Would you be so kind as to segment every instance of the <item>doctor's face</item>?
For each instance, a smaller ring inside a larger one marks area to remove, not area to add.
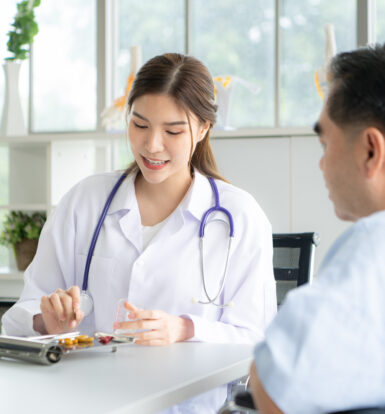
[[[340,128],[329,116],[325,105],[320,117],[314,128],[319,137],[323,150],[323,154],[320,161],[320,167],[323,173],[326,186],[329,192],[329,197],[333,203],[336,215],[343,220],[353,221],[359,219],[359,210],[360,204],[359,195],[360,175],[356,155],[356,140],[345,130]]]
[[[195,115],[189,114],[193,137],[192,141],[186,113],[176,102],[172,97],[164,94],[148,94],[137,98],[132,105],[129,121],[128,132],[132,152],[145,180],[150,183],[155,184],[167,181],[175,183],[191,180],[189,165],[191,146],[193,152],[198,141],[203,138],[208,128],[201,125]]]

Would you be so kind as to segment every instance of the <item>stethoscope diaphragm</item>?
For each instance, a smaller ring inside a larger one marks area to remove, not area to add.
[[[85,317],[91,314],[93,310],[93,300],[91,296],[85,291],[82,291],[80,295],[80,310],[84,313],[84,317]]]

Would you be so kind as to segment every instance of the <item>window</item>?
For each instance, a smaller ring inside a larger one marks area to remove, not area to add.
[[[385,2],[383,1],[377,0],[379,1],[376,1],[376,36],[377,41],[380,42],[384,43],[385,41]]]
[[[142,53],[142,64],[154,56],[168,52],[177,52],[184,53],[186,33],[185,32],[185,3],[180,0],[175,0],[148,2],[148,1],[139,2],[135,0],[119,0],[117,4],[117,8],[114,14],[116,22],[112,22],[115,31],[112,35],[114,44],[111,53],[113,71],[114,75],[112,80],[113,99],[123,95],[126,87],[127,79],[130,73],[131,57],[130,51],[132,46],[139,46]],[[120,129],[125,130],[125,123],[121,122]]]
[[[57,131],[71,131],[94,130],[96,126],[96,98],[97,94],[96,71],[96,0],[67,0],[63,2],[52,0],[45,0],[34,10],[39,26],[39,33],[35,38],[33,46],[33,64],[32,71],[33,77],[32,132]]]
[[[184,53],[185,47],[185,6],[184,2],[179,0],[155,1],[119,0],[117,13],[118,17],[118,38],[116,43],[117,51],[116,68],[117,84],[118,90],[114,89],[117,96],[124,90],[125,85],[130,69],[130,46],[141,46],[142,52],[142,64],[156,55],[168,52],[177,52]]]
[[[356,45],[356,3],[352,1],[342,3],[328,0],[309,0],[305,2],[298,0],[286,0],[281,2],[282,6],[282,12],[279,20],[281,45],[281,81],[279,109],[280,113],[280,125],[285,126],[307,126],[313,123],[321,109],[322,101],[316,91],[314,76],[314,72],[323,65],[325,45],[324,25],[330,23],[334,25],[335,35],[338,52],[355,49]]]
[[[181,52],[187,51],[201,60],[207,65],[214,78],[230,79],[225,88],[219,81],[216,88],[223,89],[217,93],[219,107],[218,129],[229,129],[271,127],[299,127],[311,125],[323,105],[315,87],[314,72],[324,63],[324,24],[333,23],[338,51],[351,50],[356,46],[356,2],[339,3],[328,0],[309,0],[305,2],[297,0],[244,0],[240,2],[236,0],[188,0],[186,11],[183,1],[156,2],[149,8],[146,2],[119,0],[119,56],[117,66],[119,91],[123,92],[129,69],[129,46],[140,45],[143,51],[143,62],[153,56],[170,50]],[[275,50],[278,35],[279,51]],[[187,20],[189,30],[183,29]],[[226,98],[229,102],[225,109]],[[188,39],[184,43],[185,33]]]
[[[98,129],[98,108],[109,105],[113,99],[123,95],[130,68],[130,46],[142,46],[142,63],[155,55],[170,51],[194,54],[206,64],[214,77],[229,77],[228,87],[221,96],[218,92],[218,102],[223,110],[224,95],[229,99],[229,114],[219,110],[218,129],[252,129],[270,127],[295,127],[310,126],[322,105],[314,84],[314,71],[324,63],[324,24],[334,23],[338,51],[350,50],[356,47],[357,0],[346,2],[327,0],[209,0],[166,0],[162,1],[112,0],[91,0],[58,2],[54,0],[46,0],[35,10],[40,31],[35,40],[32,53],[32,104],[30,121],[32,132],[93,131]],[[98,11],[107,11],[106,16],[99,16],[99,22],[107,16],[112,33],[106,33],[105,39],[112,38],[112,46],[106,41],[108,55],[112,63],[110,76],[97,78],[98,69],[104,76],[103,67],[97,67],[97,51],[105,50],[96,43],[103,41],[97,35]],[[17,0],[10,0],[1,3],[0,26],[6,28],[0,32],[0,58],[5,57],[6,33],[16,9]],[[28,60],[23,64],[20,85],[26,118],[28,111]],[[377,39],[385,42],[385,24],[381,18],[385,13],[385,2],[377,0]],[[0,76],[0,97],[4,91],[4,79]],[[108,102],[97,102],[106,96]],[[0,112],[4,102],[0,98]],[[104,91],[98,95],[97,89]]]
[[[214,77],[223,77],[230,76],[230,83],[223,86],[225,81],[216,83],[217,88],[222,88],[217,94],[219,108],[218,125],[220,129],[273,126],[274,120],[274,0],[244,0],[240,2],[236,0],[196,0],[191,2],[191,43],[190,52],[206,64]],[[221,109],[221,104],[225,104],[226,95],[229,100],[228,117]],[[226,94],[221,101],[220,92]]]

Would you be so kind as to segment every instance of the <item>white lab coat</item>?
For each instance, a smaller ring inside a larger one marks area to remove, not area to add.
[[[91,333],[96,330],[111,331],[116,313],[116,305],[119,298],[127,297],[135,306],[146,309],[161,309],[173,315],[185,315],[193,320],[195,332],[194,341],[253,343],[263,338],[265,328],[276,312],[275,282],[273,277],[271,227],[260,207],[249,194],[227,183],[216,180],[219,192],[221,205],[231,212],[234,222],[234,239],[232,244],[225,286],[221,299],[222,303],[234,302],[235,307],[222,309],[211,305],[194,304],[192,298],[205,300],[202,284],[198,232],[201,218],[204,212],[214,204],[214,197],[208,180],[196,170],[194,181],[184,200],[170,216],[146,249],[142,250],[142,237],[141,222],[134,187],[134,176],[128,177],[122,184],[113,200],[98,239],[91,264],[89,280],[89,291],[94,299],[95,311],[84,320],[80,329]],[[3,320],[5,331],[13,335],[33,335],[32,322],[33,315],[40,312],[40,298],[60,288],[66,289],[76,284],[81,287],[86,258],[93,232],[107,197],[120,173],[107,173],[86,178],[69,191],[48,220],[41,235],[37,253],[32,263],[25,272],[25,287],[17,304],[7,312]],[[217,293],[223,273],[228,240],[228,229],[224,215],[215,213],[215,217],[211,216],[205,231],[205,274],[209,292],[213,297]]]
[[[220,198],[220,204],[231,212],[234,222],[234,239],[232,244],[225,286],[219,300],[223,303],[234,302],[234,307],[221,308],[193,303],[192,298],[205,300],[202,283],[199,243],[199,226],[203,213],[214,205],[214,197],[209,181],[196,170],[194,181],[185,197],[177,208],[169,217],[145,250],[142,246],[142,234],[141,221],[134,188],[134,175],[127,177],[122,184],[112,202],[98,238],[90,268],[88,290],[94,300],[94,312],[84,319],[79,329],[88,334],[97,330],[111,332],[119,298],[126,298],[137,307],[148,309],[160,309],[172,315],[182,315],[193,320],[195,335],[191,340],[211,342],[254,343],[263,339],[265,329],[276,312],[276,297],[272,263],[272,237],[270,224],[258,204],[248,193],[220,180],[216,180]],[[34,314],[40,313],[40,298],[60,288],[67,289],[74,285],[82,286],[86,257],[94,230],[108,195],[119,177],[119,173],[106,173],[86,178],[67,193],[48,220],[42,231],[36,256],[25,273],[25,287],[19,300],[4,316],[2,321],[6,333],[10,335],[34,335],[32,320]],[[220,286],[227,252],[228,232],[227,220],[223,213],[216,213],[210,217],[205,230],[205,246],[204,257],[206,282],[210,296],[215,296]]]

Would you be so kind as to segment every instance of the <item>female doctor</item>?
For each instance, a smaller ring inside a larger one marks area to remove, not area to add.
[[[272,238],[270,225],[262,210],[251,195],[227,182],[219,175],[209,141],[209,133],[215,122],[216,110],[212,78],[205,66],[195,58],[176,54],[166,54],[150,59],[138,73],[128,100],[128,137],[135,160],[125,173],[105,173],[86,178],[68,192],[46,222],[34,260],[25,272],[25,286],[19,301],[2,317],[6,334],[23,336],[79,330],[86,333],[97,331],[111,332],[115,328],[129,328],[141,330],[135,334],[137,345],[163,345],[186,340],[214,342],[253,343],[263,338],[265,328],[276,312],[276,298],[272,264]],[[121,182],[107,209],[91,257],[87,282],[84,288],[85,268],[95,229],[112,189],[121,177]],[[115,321],[117,303],[123,297],[132,319],[119,325]],[[82,307],[80,291],[83,287],[91,304],[86,311]],[[203,220],[204,240],[201,251],[200,227]],[[204,217],[205,212],[216,205],[221,207]]]

